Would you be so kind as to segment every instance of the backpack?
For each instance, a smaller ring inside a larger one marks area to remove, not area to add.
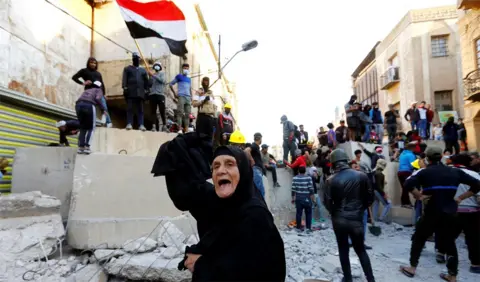
[[[344,133],[343,135],[345,128],[338,127],[335,131],[336,137],[336,139],[338,143],[343,143],[347,140],[344,139]]]

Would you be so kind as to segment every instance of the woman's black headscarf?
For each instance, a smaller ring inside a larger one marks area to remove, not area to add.
[[[228,155],[234,157],[236,160],[240,176],[239,183],[238,183],[235,191],[231,197],[222,199],[218,198],[219,208],[225,212],[228,211],[238,210],[241,206],[255,196],[255,190],[253,182],[253,172],[249,161],[244,151],[239,148],[235,146],[220,146],[215,150],[213,158],[215,159],[217,156],[224,155]]]

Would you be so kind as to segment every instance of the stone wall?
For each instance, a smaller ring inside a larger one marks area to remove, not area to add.
[[[0,86],[5,87],[48,102],[72,109],[77,98],[82,88],[71,80],[71,76],[79,69],[84,67],[90,52],[90,32],[89,28],[76,21],[45,1],[19,0],[2,0],[0,4],[0,54]],[[50,1],[67,11],[87,25],[91,23],[91,8],[83,1],[59,0]]]

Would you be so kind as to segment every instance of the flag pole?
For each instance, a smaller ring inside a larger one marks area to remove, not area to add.
[[[139,52],[140,56],[143,61],[148,72],[150,72],[149,65],[148,65],[146,60],[145,59],[138,43],[136,39],[134,39],[134,41]]]

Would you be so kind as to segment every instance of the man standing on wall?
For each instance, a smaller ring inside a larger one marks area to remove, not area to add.
[[[293,163],[295,156],[295,152],[296,146],[294,140],[295,125],[290,121],[288,119],[286,115],[281,116],[281,123],[283,126],[283,152],[284,150],[283,158],[284,160],[288,160],[288,154],[290,153]]]
[[[344,106],[347,119],[347,123],[349,131],[349,140],[356,140],[356,134],[357,128],[359,124],[359,121],[357,117],[354,113],[358,110],[354,103],[356,101],[357,97],[356,95],[352,95],[349,101]]]
[[[399,118],[399,116],[398,111],[393,108],[395,107],[391,104],[387,107],[389,107],[389,111],[385,112],[384,116],[385,118],[384,122],[388,133],[389,142],[390,142],[394,141],[397,129],[397,118]]]
[[[417,129],[418,131],[418,127],[417,125],[420,118],[419,119],[419,114],[417,108],[416,110],[416,106],[417,102],[413,102],[411,105],[411,106],[406,112],[404,116],[404,117],[411,125],[411,130],[413,130]]]
[[[186,133],[188,129],[189,125],[189,115],[191,112],[192,101],[191,98],[191,79],[189,76],[189,64],[185,63],[182,66],[182,73],[177,75],[170,83],[170,88],[175,97],[178,101],[177,106],[177,123],[179,127],[183,127],[184,132]],[[178,84],[178,92],[177,94],[172,86]]]
[[[381,112],[378,105],[378,102],[373,102],[372,104],[372,108],[369,113],[371,119],[375,127],[375,131],[378,137],[378,144],[381,144],[384,136],[383,120]]]
[[[235,126],[234,125],[234,119],[232,113],[231,115],[231,110],[232,106],[228,103],[227,102],[224,106],[224,112],[218,115],[218,133],[219,143],[222,145],[227,145],[230,136],[234,131]]]
[[[427,113],[427,135],[428,139],[433,140],[433,135],[431,132],[431,125],[435,114],[433,110],[431,110],[431,105],[429,104],[426,105]]]
[[[140,130],[145,131],[146,129],[144,126],[144,100],[147,92],[149,88],[149,79],[147,73],[143,68],[139,67],[140,61],[140,56],[136,53],[132,53],[132,64],[124,68],[122,82],[123,93],[127,103],[127,123],[126,130],[132,130],[134,106],[137,108],[137,116],[139,128]]]

